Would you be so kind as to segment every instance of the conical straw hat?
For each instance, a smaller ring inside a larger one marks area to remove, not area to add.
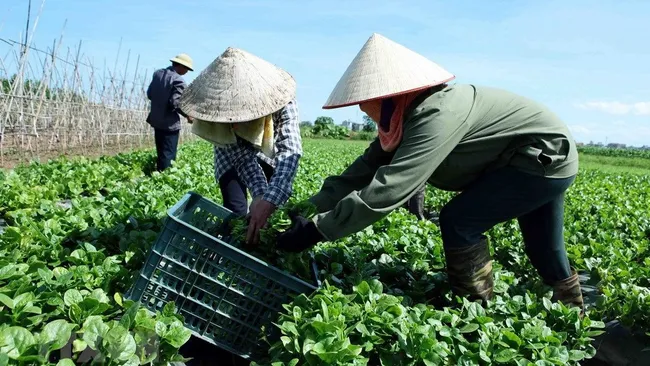
[[[455,78],[455,76],[427,58],[375,32],[368,40],[353,60],[331,93],[323,109],[330,109],[348,106],[374,99],[391,96],[427,88],[447,82]]]
[[[285,71],[260,58],[240,49],[229,47],[193,80],[183,93],[180,102],[181,110],[191,117],[211,122],[233,123],[251,121],[275,112],[279,110],[295,97],[296,83],[292,76]]]

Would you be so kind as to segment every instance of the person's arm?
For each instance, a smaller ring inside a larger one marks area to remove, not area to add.
[[[251,193],[252,197],[256,197],[262,195],[267,189],[267,182],[262,169],[258,163],[255,153],[245,145],[241,140],[237,144],[221,147],[215,149],[215,159],[222,161],[227,160],[231,162],[237,173]]]
[[[286,203],[293,192],[293,183],[297,172],[299,161],[303,152],[300,131],[298,107],[293,99],[282,109],[273,116],[274,120],[278,120],[279,126],[278,136],[275,141],[275,147],[277,151],[274,157],[275,167],[267,188],[263,194],[262,199],[271,203],[277,207]]]
[[[307,199],[316,206],[319,212],[324,212],[332,210],[341,199],[348,195],[352,191],[359,190],[368,185],[379,167],[389,163],[395,153],[383,151],[378,138],[375,138],[361,156],[359,157],[340,174],[326,178],[319,192]]]
[[[379,167],[368,185],[364,189],[352,191],[338,202],[333,210],[316,215],[313,220],[321,234],[329,241],[335,240],[361,230],[384,217],[393,210],[402,206],[431,176],[440,164],[462,139],[468,130],[466,122],[459,121],[456,114],[437,110],[428,111],[424,110],[415,115],[405,122],[402,142],[389,164]]]
[[[172,80],[172,88],[171,95],[169,100],[169,104],[171,105],[173,111],[181,115],[186,118],[188,117],[181,109],[179,105],[180,99],[182,94],[186,87],[186,85],[183,79],[179,77],[177,77]]]
[[[297,170],[299,160],[302,154],[302,144],[299,126],[298,110],[295,101],[291,101],[281,110],[276,114],[281,126],[275,144],[278,153],[274,156],[275,166],[274,172],[268,184],[262,169],[257,160],[256,151],[245,142],[241,141],[236,145],[231,146],[219,154],[229,154],[236,170],[248,188],[253,198],[259,197],[277,206],[285,204],[292,192],[292,186]]]
[[[155,79],[156,73],[154,72],[152,79],[147,89],[146,94],[148,99],[151,100],[152,96],[151,95],[152,86]]]

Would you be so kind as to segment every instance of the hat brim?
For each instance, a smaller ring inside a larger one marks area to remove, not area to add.
[[[182,60],[174,58],[172,59],[170,59],[170,61],[181,65],[187,68],[188,70],[193,71],[195,70],[192,67]]]
[[[325,105],[321,108],[326,110],[330,109],[334,109],[347,107],[357,105],[368,102],[389,98],[395,97],[401,95],[424,90],[440,85],[444,84],[456,78],[453,76],[442,82],[428,85],[408,90],[390,94],[379,96],[358,101],[335,105]]]

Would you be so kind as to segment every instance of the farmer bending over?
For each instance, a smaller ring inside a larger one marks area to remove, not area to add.
[[[455,76],[418,54],[375,33],[362,48],[332,92],[324,109],[356,105],[379,125],[379,136],[341,175],[328,177],[319,192],[309,199],[320,212],[311,220],[296,216],[292,228],[278,238],[278,246],[289,251],[302,251],[322,241],[332,241],[361,230],[403,205],[425,182],[439,189],[460,192],[443,207],[439,218],[449,280],[455,294],[473,299],[491,299],[493,291],[492,261],[485,232],[497,224],[517,218],[524,240],[526,253],[544,282],[554,288],[553,300],[582,308],[583,302],[578,276],[569,263],[563,241],[563,216],[564,194],[578,173],[578,155],[575,143],[566,125],[547,108],[528,99],[503,90],[466,84],[447,85]]]
[[[182,109],[196,119],[191,131],[214,144],[214,159],[215,177],[220,187],[225,207],[240,216],[249,214],[247,241],[250,246],[258,243],[260,230],[277,207],[286,203],[292,193],[292,188],[302,150],[302,143],[300,134],[298,108],[295,100],[296,82],[289,73],[241,49],[229,48],[216,59],[193,81],[184,94],[181,103]],[[249,211],[247,196],[247,187],[253,198]]]

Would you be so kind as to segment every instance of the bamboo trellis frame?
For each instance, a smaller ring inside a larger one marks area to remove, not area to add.
[[[150,103],[145,95],[151,73],[140,68],[140,56],[136,56],[135,69],[130,70],[131,53],[129,49],[123,68],[119,67],[119,50],[112,70],[105,63],[102,68],[96,67],[90,58],[82,53],[82,41],[74,48],[63,51],[62,34],[49,48],[42,50],[33,45],[31,39],[38,21],[37,17],[30,35],[19,41],[0,38],[0,79],[12,80],[9,91],[0,89],[0,164],[7,156],[24,161],[37,158],[42,154],[50,152],[84,154],[90,150],[104,152],[107,147],[111,147],[111,152],[150,146],[152,139],[152,128],[145,122]],[[181,140],[192,138],[188,128],[182,128]],[[38,83],[35,87],[25,88],[27,80]],[[3,52],[2,47],[8,48],[8,52]]]

